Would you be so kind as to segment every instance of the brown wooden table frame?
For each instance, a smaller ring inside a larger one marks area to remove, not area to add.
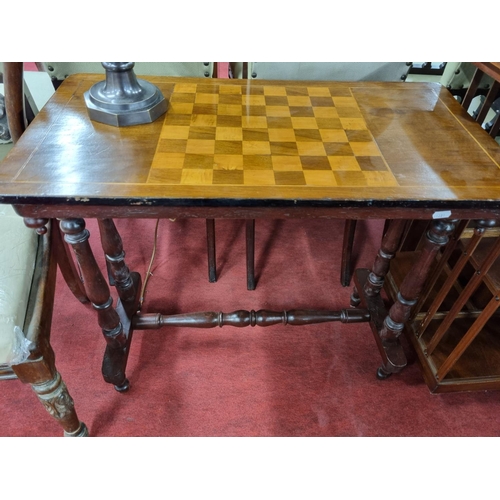
[[[159,181],[155,184],[137,180],[136,167],[142,172],[151,166],[161,132],[161,123],[132,131],[111,130],[90,124],[82,105],[81,92],[99,77],[85,75],[69,78],[25,133],[6,160],[6,172],[0,179],[0,202],[12,204],[27,226],[42,231],[49,221],[58,219],[65,241],[72,247],[82,273],[86,295],[92,304],[107,345],[102,368],[104,379],[119,391],[129,390],[126,365],[134,330],[153,329],[170,326],[195,328],[269,326],[277,324],[302,325],[335,321],[346,322],[369,322],[382,360],[376,375],[382,379],[402,370],[407,362],[399,337],[426,281],[436,254],[447,242],[458,220],[500,218],[500,157],[496,143],[480,129],[446,91],[426,84],[415,84],[417,104],[409,100],[407,84],[381,84],[366,82],[347,84],[332,82],[330,88],[361,104],[353,112],[371,122],[367,130],[374,138],[371,145],[380,149],[379,160],[393,183],[369,185],[364,195],[356,185],[270,186],[226,186],[227,197],[219,196],[219,186],[180,185]],[[386,219],[390,221],[371,269],[358,269],[355,273],[353,294],[342,310],[251,311],[243,309],[231,312],[206,311],[174,315],[139,313],[140,275],[127,267],[122,241],[113,220],[119,218],[135,218],[272,219],[312,218],[357,220]],[[96,145],[89,167],[95,169],[107,161],[100,182],[83,175],[79,184],[71,185],[64,176],[64,144],[61,158],[50,158],[58,147],[57,138],[68,139],[64,120],[58,121],[67,106],[69,119],[76,119],[84,140],[91,134]],[[380,292],[404,233],[406,220],[423,219],[432,221],[418,258],[402,283],[397,300],[387,312]],[[92,252],[84,219],[96,218],[111,278],[120,298],[114,308],[109,287]],[[115,143],[127,144],[118,163],[127,162],[125,178],[111,181],[105,169],[117,163],[113,154],[108,154]],[[177,84],[191,88],[199,83],[196,79],[162,78],[152,79],[170,93]],[[447,170],[453,160],[467,162],[467,179]],[[325,83],[310,82],[313,96],[325,90]],[[460,145],[443,152],[437,146],[446,147],[450,136]],[[47,134],[46,123],[55,123],[55,139]],[[139,144],[131,161],[127,156],[135,141]],[[425,180],[428,173],[440,180],[438,184]],[[142,148],[146,139],[149,156],[145,160]],[[209,85],[243,85],[213,81]],[[440,137],[430,137],[428,126]],[[423,124],[410,121],[414,114]],[[394,108],[407,103],[407,110]],[[273,84],[293,86],[293,82]],[[418,168],[412,171],[414,159]],[[398,185],[395,175],[403,180]]]

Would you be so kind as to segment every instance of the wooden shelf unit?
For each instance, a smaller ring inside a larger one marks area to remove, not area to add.
[[[464,221],[448,244],[438,255],[434,264],[433,281],[423,293],[405,327],[405,331],[415,350],[422,366],[424,379],[431,392],[456,392],[500,389],[500,286],[500,235],[498,227],[475,230],[470,223],[466,226]],[[403,277],[413,263],[419,250],[417,245],[416,249],[399,252],[393,262],[384,288],[391,300],[395,300]],[[482,272],[488,264],[487,259],[492,263],[487,272]]]

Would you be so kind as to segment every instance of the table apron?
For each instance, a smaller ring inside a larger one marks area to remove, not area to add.
[[[335,219],[438,219],[442,218],[455,219],[491,219],[500,218],[500,208],[487,209],[483,208],[448,208],[442,206],[438,208],[404,207],[361,207],[357,206],[345,207],[306,207],[302,206],[288,207],[244,207],[232,206],[208,207],[136,206],[132,204],[123,206],[103,205],[64,205],[18,204],[14,205],[15,212],[24,217],[49,218],[189,218],[270,219],[316,218]]]

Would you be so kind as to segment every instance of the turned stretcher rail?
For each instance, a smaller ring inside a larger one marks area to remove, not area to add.
[[[228,313],[218,312],[201,312],[173,315],[165,315],[152,313],[137,315],[133,317],[133,328],[137,330],[150,329],[156,329],[166,326],[201,328],[213,328],[219,326],[250,327],[259,326],[264,327],[279,324],[300,326],[310,324],[339,321],[343,323],[350,323],[367,322],[371,319],[367,309],[359,309],[353,308],[336,311],[324,310],[303,310],[277,311],[261,310],[255,311],[239,310]]]

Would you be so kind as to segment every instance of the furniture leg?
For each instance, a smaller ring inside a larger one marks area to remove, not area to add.
[[[407,221],[402,219],[390,220],[382,241],[381,246],[375,259],[372,269],[364,283],[364,293],[371,297],[378,296],[384,284],[385,278],[390,266],[390,262],[394,257],[401,243]],[[351,306],[356,307],[360,304],[361,300],[358,287],[360,285],[355,285],[351,297]]]
[[[69,393],[65,384],[56,368],[54,352],[47,342],[43,348],[44,353],[41,358],[34,360],[30,360],[12,367],[14,372],[21,381],[30,385],[49,414],[57,420],[64,429],[64,436],[69,437],[84,437],[89,435],[88,430],[85,424],[79,420],[74,407],[74,403]]]
[[[404,323],[408,320],[412,308],[417,302],[418,297],[423,288],[439,248],[447,244],[449,240],[449,236],[455,228],[454,221],[441,220],[432,222],[425,238],[419,257],[401,284],[396,301],[390,309],[379,332],[381,343],[385,350],[399,343],[398,338],[404,327]],[[377,372],[378,378],[385,378],[401,369],[401,368],[390,363],[390,359],[384,359],[384,362]]]
[[[127,327],[130,323],[126,314],[119,314],[112,306],[113,301],[107,283],[98,266],[88,241],[90,234],[85,227],[85,220],[77,218],[72,219],[62,219],[60,225],[65,241],[72,246],[83,276],[86,294],[97,312],[99,326],[101,327],[107,345],[102,368],[103,376],[106,382],[114,384],[116,391],[126,391],[129,387],[129,382],[126,377],[125,372],[131,336]]]
[[[344,234],[342,251],[341,272],[341,286],[346,287],[350,285],[352,274],[352,252],[357,221],[356,219],[346,219],[344,229]]]
[[[255,267],[254,263],[255,255],[255,219],[250,219],[246,221],[246,258],[247,280],[247,290],[255,290]]]
[[[215,219],[206,219],[207,246],[208,258],[209,282],[213,283],[217,281],[216,268],[216,260],[215,237]]]
[[[83,284],[78,271],[69,253],[69,247],[64,241],[61,234],[59,226],[54,219],[52,226],[53,236],[56,243],[53,248],[57,253],[57,260],[59,268],[67,285],[75,297],[82,303],[88,303],[89,301],[85,293],[84,285]]]
[[[98,224],[101,238],[101,242],[104,252],[112,282],[116,288],[121,301],[129,319],[137,312],[139,304],[141,283],[141,279],[139,273],[131,273],[124,260],[125,254],[121,238],[112,219],[98,219]]]

